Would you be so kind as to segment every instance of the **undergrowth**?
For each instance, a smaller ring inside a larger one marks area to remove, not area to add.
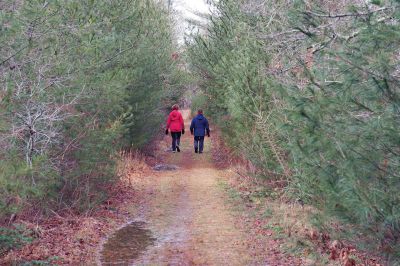
[[[13,249],[22,247],[22,246],[32,242],[35,238],[34,233],[33,231],[28,229],[22,225],[18,224],[14,224],[13,227],[9,228],[4,227],[0,227],[0,257],[2,256],[10,250]]]
[[[271,188],[261,187],[250,180],[244,181],[239,177],[233,177],[229,180],[219,180],[219,185],[227,194],[232,211],[239,213],[246,213],[253,221],[257,221],[260,227],[259,230],[270,232],[267,236],[276,240],[281,241],[280,250],[285,253],[301,258],[306,265],[341,265],[342,261],[337,258],[334,260],[329,260],[330,250],[330,244],[336,240],[342,240],[348,246],[354,246],[356,242],[367,242],[372,241],[373,237],[364,237],[357,234],[357,230],[346,224],[334,219],[325,216],[319,211],[312,206],[304,205],[300,202],[285,201],[283,198],[277,197],[275,190]],[[349,258],[353,259],[357,264],[362,263],[368,266],[369,257],[366,257],[356,252],[350,254]],[[378,260],[382,260],[376,253]]]

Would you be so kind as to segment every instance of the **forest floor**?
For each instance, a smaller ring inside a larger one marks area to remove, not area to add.
[[[134,186],[144,192],[144,200],[140,206],[132,206],[131,213],[135,213],[139,220],[146,222],[146,226],[154,235],[157,240],[155,245],[151,247],[134,261],[135,264],[144,265],[268,265],[271,257],[266,250],[268,246],[275,254],[279,254],[278,250],[265,242],[258,246],[253,235],[249,234],[241,220],[235,215],[229,202],[229,196],[223,188],[227,175],[232,174],[229,169],[217,169],[213,162],[210,139],[206,139],[205,150],[203,154],[195,154],[192,147],[192,138],[191,134],[184,134],[181,140],[181,153],[164,152],[169,148],[170,137],[166,137],[162,144],[160,150],[164,165],[173,165],[179,168],[174,171],[166,171],[140,179],[131,180],[136,182]],[[294,260],[287,256],[281,256],[279,265],[293,265],[300,264],[300,260]],[[184,111],[185,123],[189,124],[189,111]]]
[[[253,179],[236,174],[239,167],[223,163],[224,149],[215,135],[205,141],[205,150],[203,154],[195,154],[192,147],[192,136],[187,133],[181,138],[181,153],[174,153],[167,151],[170,145],[169,136],[160,141],[154,158],[147,160],[136,155],[129,156],[126,162],[121,164],[122,177],[120,183],[115,186],[111,198],[89,216],[71,217],[56,216],[46,223],[40,225],[25,224],[37,231],[40,237],[35,241],[19,250],[12,251],[0,260],[0,265],[33,260],[57,264],[110,265],[302,265],[345,265],[353,260],[358,264],[376,265],[375,260],[367,259],[353,248],[319,233],[309,225],[308,217],[315,210],[300,205],[274,201],[265,196],[275,194]],[[113,255],[117,257],[121,247],[116,245],[114,250],[103,250],[107,245],[107,241],[115,236],[115,230],[133,222],[140,222],[145,229],[151,232],[151,238],[138,254],[127,261],[112,261]],[[179,168],[171,171],[155,171],[149,164],[153,166],[158,163]],[[189,111],[183,111],[186,125],[189,125]],[[107,252],[108,259],[103,258]]]
[[[194,153],[191,134],[184,134],[181,140],[181,153],[166,152],[170,145],[170,136],[166,137],[159,145],[157,158],[161,158],[163,164],[167,166],[178,166],[176,170],[159,172],[140,179],[134,178],[130,181],[134,187],[142,192],[142,201],[140,205],[132,205],[129,212],[135,213],[136,221],[146,222],[146,228],[150,230],[156,239],[155,244],[151,246],[141,255],[131,263],[138,265],[302,265],[302,260],[280,252],[279,241],[266,239],[267,233],[263,236],[253,224],[257,221],[256,217],[241,216],[239,210],[234,210],[235,206],[227,189],[227,180],[233,173],[230,168],[216,166],[215,160],[219,152],[212,148],[216,141],[215,137],[205,140],[205,150],[203,154]],[[188,110],[183,111],[186,126],[190,123]]]

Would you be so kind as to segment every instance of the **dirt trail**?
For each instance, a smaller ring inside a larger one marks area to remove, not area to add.
[[[218,170],[212,165],[210,148],[211,140],[207,138],[205,144],[205,150],[203,154],[194,154],[192,146],[192,137],[188,129],[181,141],[181,153],[164,152],[169,145],[170,137],[166,138],[161,144],[161,151],[165,157],[164,163],[180,166],[177,171],[166,171],[147,178],[136,185],[145,191],[147,198],[136,211],[140,220],[144,221],[148,224],[148,228],[154,233],[157,240],[154,246],[149,248],[146,252],[135,261],[134,265],[250,265],[252,260],[244,245],[244,233],[235,227],[234,218],[226,205],[225,193],[217,186],[223,170]],[[183,111],[187,130],[189,125],[189,111]]]

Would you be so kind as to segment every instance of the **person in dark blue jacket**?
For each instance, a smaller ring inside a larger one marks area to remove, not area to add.
[[[210,136],[210,132],[208,120],[203,116],[203,110],[199,109],[198,112],[197,116],[193,118],[191,123],[190,130],[192,135],[194,135],[194,145],[195,153],[202,153],[203,151],[205,134],[206,136],[206,133],[209,138]]]

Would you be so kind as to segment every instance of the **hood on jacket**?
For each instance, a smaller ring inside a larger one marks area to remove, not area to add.
[[[177,110],[173,110],[170,114],[171,120],[178,120],[179,118],[179,114],[180,114]]]
[[[202,114],[198,114],[196,117],[196,119],[201,120],[203,120],[204,116]]]

